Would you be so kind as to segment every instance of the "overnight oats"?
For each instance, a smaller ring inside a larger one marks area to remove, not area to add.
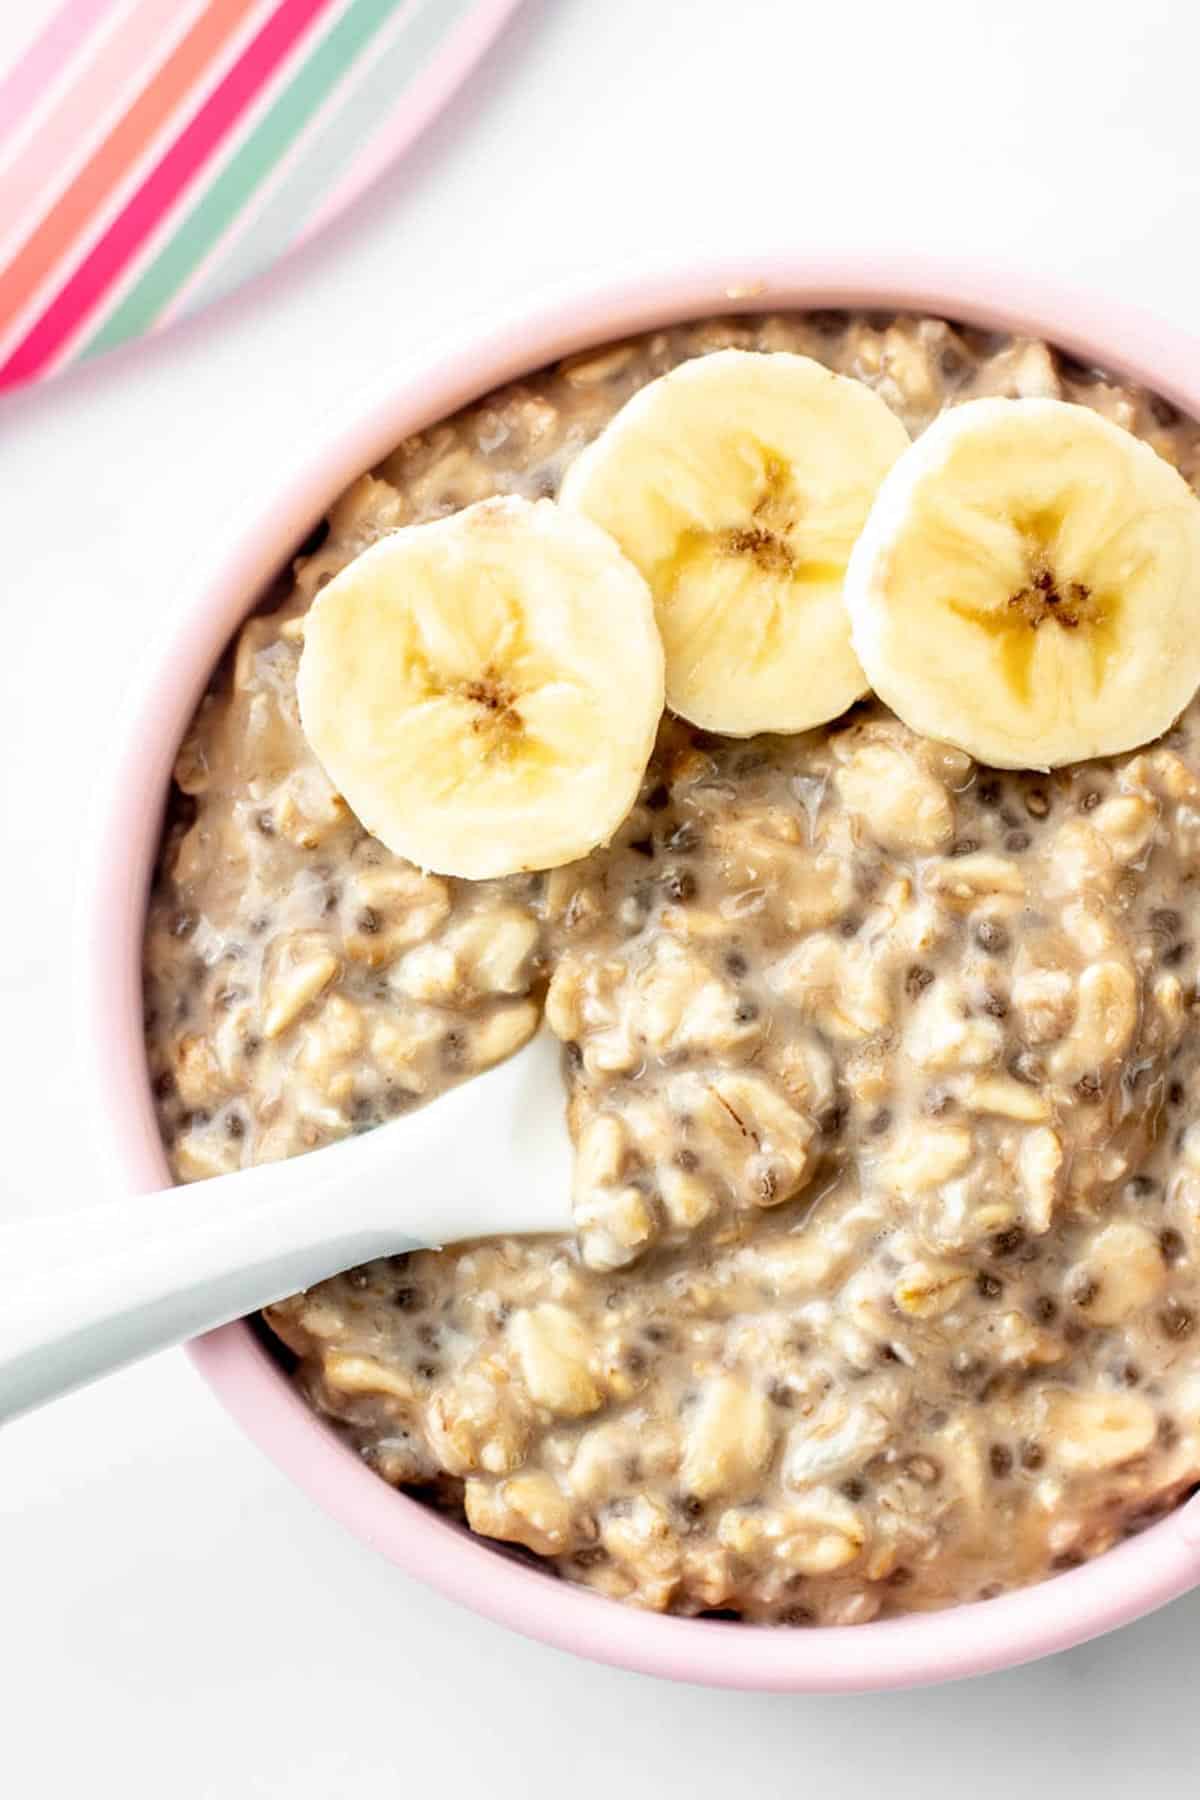
[[[559,1038],[575,1168],[570,1237],[498,1237],[354,1268],[268,1310],[304,1395],[380,1475],[571,1580],[647,1608],[787,1624],[841,1624],[987,1597],[1082,1562],[1160,1516],[1200,1483],[1200,1005],[1193,872],[1200,864],[1200,666],[1182,615],[1197,594],[1200,430],[1159,399],[1032,342],[909,317],[812,313],[692,323],[578,356],[511,385],[409,440],[340,498],[324,530],[233,643],[182,744],[146,929],[145,970],[149,1072],[174,1175],[185,1182],[304,1152],[395,1118],[517,1051],[543,1023]],[[582,586],[595,596],[603,644],[553,608]]]

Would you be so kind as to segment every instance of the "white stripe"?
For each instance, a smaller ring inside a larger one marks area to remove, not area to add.
[[[9,139],[5,154],[14,153],[36,134],[51,110],[56,106],[70,82],[81,67],[125,21],[140,0],[120,0],[113,12],[74,46],[72,54],[68,56],[25,118],[16,126],[13,137]],[[37,35],[37,30],[12,58],[14,63],[25,53]]]

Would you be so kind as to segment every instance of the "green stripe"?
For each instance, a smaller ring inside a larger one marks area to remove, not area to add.
[[[251,226],[219,259],[187,297],[182,316],[191,316],[281,256],[296,238],[322,198],[355,159],[376,126],[394,110],[397,101],[457,27],[474,0],[407,0],[412,13],[398,22],[397,34],[332,118],[315,129]]]
[[[398,0],[353,0],[348,10],[318,45],[149,266],[83,348],[82,357],[90,357],[148,329],[268,175],[331,90],[394,10]]]

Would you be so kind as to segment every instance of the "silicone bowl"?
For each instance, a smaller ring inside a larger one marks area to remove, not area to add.
[[[149,658],[118,755],[105,770],[98,814],[103,851],[92,858],[85,891],[88,1030],[95,1088],[130,1190],[151,1190],[169,1178],[149,1095],[143,1046],[139,959],[145,900],[175,750],[220,653],[260,592],[346,483],[401,439],[509,378],[606,339],[706,313],[785,307],[854,307],[921,311],[1038,336],[1150,387],[1200,418],[1200,347],[1184,335],[1139,312],[1011,273],[879,258],[817,258],[776,253],[582,286],[497,327],[449,344],[416,375],[376,378],[358,404],[315,440],[292,471],[267,474],[252,518],[231,540]],[[605,1599],[517,1562],[383,1483],[305,1406],[249,1324],[236,1322],[189,1347],[199,1369],[249,1435],[330,1515],[407,1572],[490,1618],[563,1649],[633,1670],[717,1686],[815,1692],[858,1691],[934,1682],[1001,1668],[1057,1651],[1145,1614],[1200,1582],[1200,1497],[1092,1562],[1028,1589],[955,1609],[845,1628],[788,1629],[657,1616]]]

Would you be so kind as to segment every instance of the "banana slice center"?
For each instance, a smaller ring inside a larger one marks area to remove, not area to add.
[[[1033,669],[1040,644],[1046,645],[1044,628],[1049,627],[1057,649],[1087,664],[1094,694],[1099,691],[1117,643],[1120,608],[1120,595],[1066,575],[1056,564],[1054,544],[1059,522],[1052,518],[1040,517],[1016,525],[1023,547],[1024,571],[1019,586],[1009,580],[1010,593],[999,605],[973,604],[957,598],[949,601],[949,610],[997,641],[1002,675],[1015,699],[1026,704],[1033,698]]]
[[[805,530],[805,502],[794,482],[791,466],[782,455],[754,441],[744,447],[745,459],[752,469],[750,491],[744,503],[747,522],[713,527],[689,526],[679,535],[673,552],[656,572],[653,585],[662,596],[671,597],[686,583],[733,561],[749,562],[757,575],[770,577],[783,586],[824,585],[842,578],[846,562],[804,553],[801,540]],[[760,596],[773,610],[778,596],[766,587]]]
[[[537,751],[527,709],[546,673],[528,641],[521,602],[494,579],[481,579],[452,619],[440,607],[425,613],[409,650],[408,671],[413,691],[431,711],[428,722],[449,707],[454,730],[468,732],[474,753],[486,763],[508,763],[527,759]]]
[[[786,540],[763,525],[730,529],[714,534],[700,534],[701,548],[707,543],[712,543],[719,554],[729,556],[748,556],[763,573],[789,578],[796,573],[796,559]]]
[[[476,710],[470,724],[472,732],[486,740],[486,749],[503,751],[510,746],[514,737],[524,732],[524,721],[518,709],[516,691],[501,679],[495,669],[489,666],[476,678],[465,681],[460,688],[461,696]]]

